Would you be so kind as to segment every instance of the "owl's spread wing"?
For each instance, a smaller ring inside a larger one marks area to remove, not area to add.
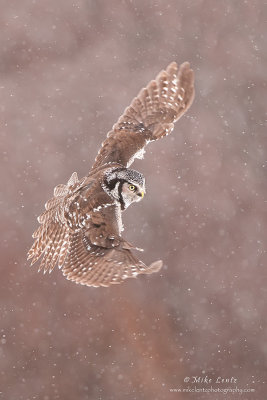
[[[54,191],[54,197],[45,204],[46,211],[37,220],[42,224],[33,235],[35,241],[28,254],[28,259],[32,259],[31,265],[42,258],[38,271],[51,272],[57,264],[62,270],[67,279],[90,286],[108,286],[113,283],[119,283],[127,278],[134,277],[141,273],[146,274],[158,271],[163,264],[159,260],[148,267],[134,256],[130,249],[134,247],[120,237],[120,224],[118,212],[115,204],[103,202],[100,206],[93,207],[90,197],[94,190],[92,183],[88,183],[88,179],[84,178],[79,181],[75,172],[66,185],[58,185]]]
[[[65,219],[64,214],[66,206],[66,199],[72,195],[83,183],[79,181],[76,173],[73,173],[67,184],[68,185],[61,184],[55,187],[54,192],[54,197],[45,203],[45,210],[38,218],[38,222],[41,224],[37,230],[33,233],[34,242],[28,253],[28,259],[31,259],[31,266],[42,257],[41,262],[37,271],[43,270],[45,272],[53,270],[56,264],[63,265],[66,257],[69,244],[69,228],[65,223]]]
[[[174,124],[187,110],[193,102],[194,94],[194,76],[192,71],[188,62],[183,63],[178,70],[177,64],[173,61],[167,68],[159,73],[155,80],[153,80],[144,88],[140,92],[136,98],[134,98],[130,106],[126,108],[124,112],[107,136],[107,138],[103,143],[92,168],[94,169],[106,164],[115,162],[127,167],[132,164],[134,158],[142,158],[145,145],[150,142],[158,139],[167,135],[173,130]]]

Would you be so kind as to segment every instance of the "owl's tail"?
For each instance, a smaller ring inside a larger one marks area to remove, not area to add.
[[[148,266],[134,256],[129,247],[133,247],[123,240],[120,245],[113,248],[105,248],[94,246],[93,247],[82,231],[74,233],[70,235],[68,254],[64,266],[62,270],[63,274],[67,279],[83,285],[98,287],[101,286],[107,287],[113,284],[117,284],[122,282],[128,278],[134,278],[140,274],[150,274],[159,271],[162,266],[162,261],[157,261]]]

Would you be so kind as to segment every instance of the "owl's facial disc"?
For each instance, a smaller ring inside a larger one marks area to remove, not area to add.
[[[143,199],[145,192],[145,188],[137,183],[125,182],[122,186],[122,193],[125,198],[125,196],[130,199],[131,199],[131,202],[137,202]]]
[[[145,188],[138,184],[127,181],[122,184],[120,188],[121,192],[120,193],[120,198],[122,201],[122,209],[126,209],[130,204],[134,202],[138,202],[143,199],[145,192]]]
[[[120,202],[122,210],[125,210],[132,202],[136,202],[140,201],[144,197],[145,191],[145,180],[144,176],[140,173],[134,170],[123,168],[117,168],[107,173],[106,178],[104,189],[110,195],[116,200]]]

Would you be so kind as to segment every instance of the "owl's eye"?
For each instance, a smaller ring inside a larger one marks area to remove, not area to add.
[[[133,185],[129,185],[129,190],[134,191],[136,188],[137,187]]]

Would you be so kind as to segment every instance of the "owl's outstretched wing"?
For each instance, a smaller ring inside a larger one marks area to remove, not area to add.
[[[144,88],[140,92],[136,98],[134,98],[130,106],[126,108],[124,112],[107,136],[107,138],[102,144],[92,169],[94,169],[109,163],[118,163],[124,166],[130,166],[135,158],[142,158],[143,149],[147,143],[158,139],[167,135],[173,130],[174,124],[188,109],[192,104],[194,97],[194,75],[188,62],[183,63],[179,69],[176,63],[172,62],[167,68],[159,73],[155,80],[153,80]]]
[[[121,238],[118,216],[115,203],[102,202],[101,205],[95,207],[93,201],[94,184],[87,177],[79,180],[75,172],[66,185],[58,185],[54,191],[54,197],[46,203],[44,212],[38,219],[41,225],[33,235],[35,240],[28,254],[28,259],[32,259],[31,265],[41,259],[38,271],[51,272],[57,264],[67,279],[90,286],[108,286],[115,283],[119,283],[127,278],[134,277],[140,274],[148,274],[158,271],[162,265],[162,261],[157,261],[148,267],[133,255],[131,251],[134,247]]]
[[[35,240],[31,248],[28,253],[28,259],[31,259],[31,266],[41,258],[41,260],[38,271],[51,272],[56,265],[63,265],[66,259],[69,243],[69,239],[70,231],[69,227],[65,222],[65,218],[64,214],[68,203],[68,200],[71,201],[72,194],[82,186],[83,182],[78,180],[77,174],[73,173],[67,184],[61,184],[55,187],[54,192],[54,197],[45,203],[45,211],[38,217],[39,227],[32,235]]]

